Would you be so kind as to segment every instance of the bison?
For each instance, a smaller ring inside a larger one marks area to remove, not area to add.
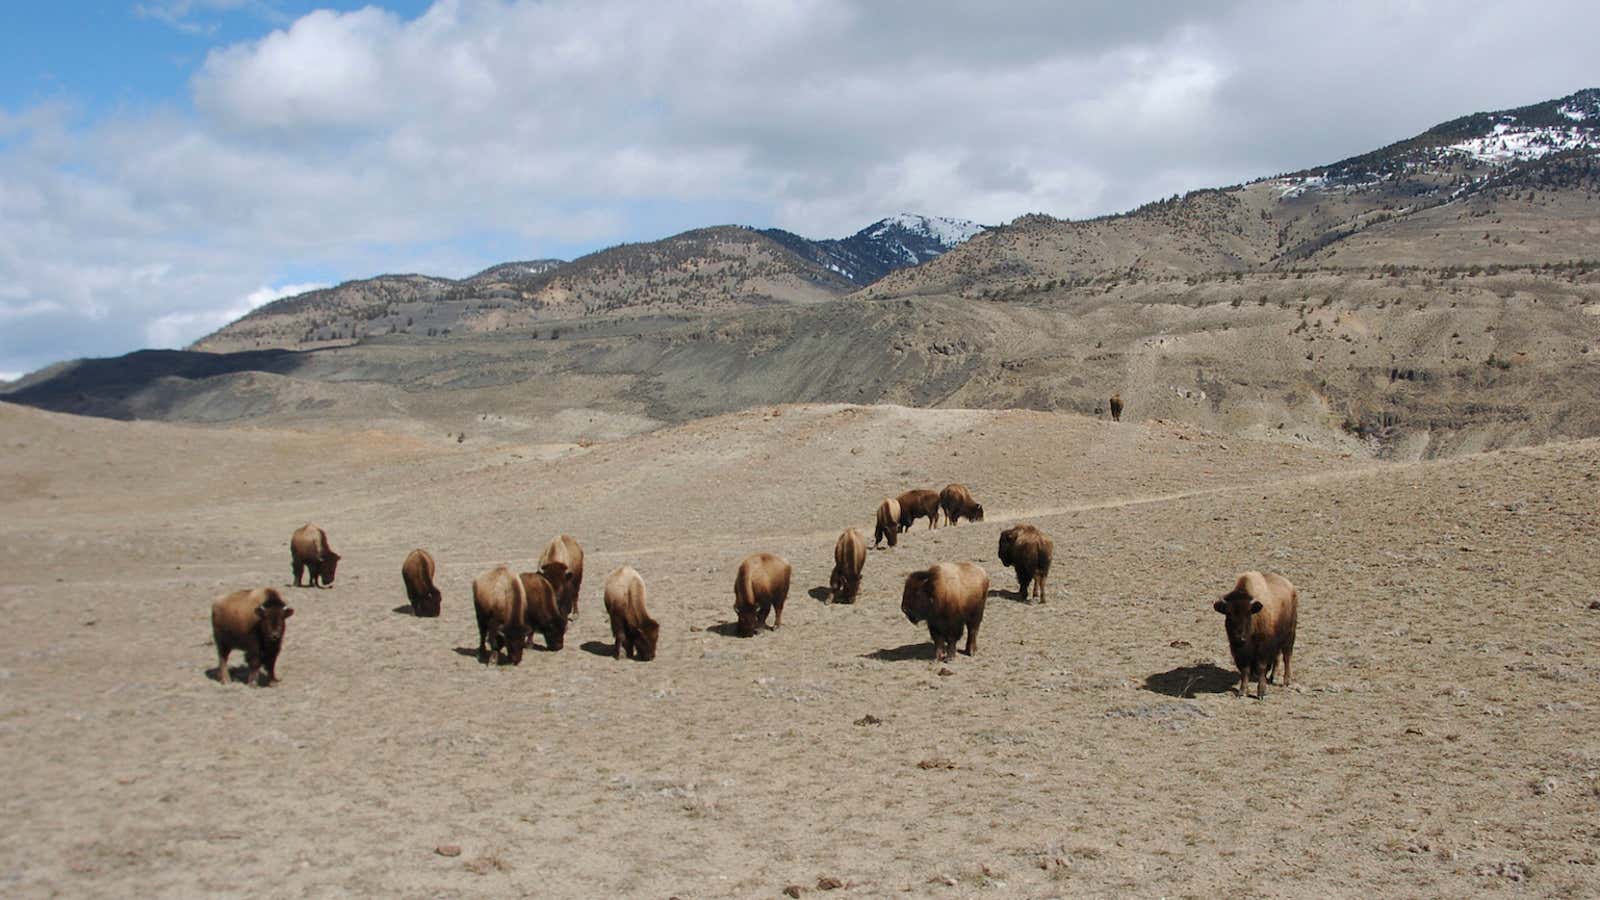
[[[896,545],[899,532],[900,507],[898,501],[893,498],[885,498],[880,504],[877,510],[874,543],[875,548],[886,538],[891,549]]]
[[[550,541],[541,554],[538,567],[554,584],[559,577],[562,583],[558,600],[564,615],[575,620],[578,616],[578,600],[583,578],[584,556],[583,550],[576,540],[568,535],[562,534]],[[560,574],[552,570],[553,566],[561,566],[563,570]]]
[[[520,663],[530,630],[527,624],[526,597],[521,581],[502,564],[476,577],[473,582],[473,597],[480,638],[478,661],[487,663],[491,649],[505,662],[515,665]]]
[[[1120,422],[1120,417],[1123,410],[1123,402],[1119,393],[1114,393],[1109,400],[1110,412],[1114,422]]]
[[[565,568],[557,564],[548,570],[553,574],[548,576],[543,572],[519,574],[518,578],[524,593],[526,614],[525,619],[531,633],[537,632],[544,636],[547,650],[558,651],[564,647],[564,638],[568,625],[568,617],[561,607],[559,599],[565,580]]]
[[[317,587],[320,578],[323,586],[331,586],[334,582],[337,565],[341,557],[329,547],[326,534],[321,528],[307,523],[293,533],[290,544],[294,585],[300,588],[303,571],[309,571],[309,586]]]
[[[901,531],[909,530],[916,518],[928,517],[930,530],[938,525],[940,496],[936,491],[924,489],[910,489],[901,494],[895,499],[900,507],[899,525]]]
[[[1264,699],[1266,684],[1276,670],[1278,657],[1282,657],[1284,687],[1290,684],[1290,666],[1296,631],[1298,597],[1296,588],[1285,578],[1277,574],[1246,571],[1238,577],[1234,588],[1214,603],[1214,609],[1225,616],[1225,630],[1232,657],[1240,673],[1239,696],[1245,696],[1249,679],[1254,678],[1257,684],[1257,699]]]
[[[834,549],[835,564],[831,574],[829,587],[835,602],[853,603],[859,590],[862,571],[866,557],[866,547],[864,538],[860,531],[850,527],[839,536]]]
[[[924,571],[914,572],[907,576],[903,592],[902,611],[913,625],[926,620],[934,648],[936,661],[945,661],[953,655],[955,645],[965,628],[967,636],[965,653],[970,656],[975,653],[977,635],[982,619],[989,586],[989,577],[983,568],[968,562],[955,563],[941,562]]]
[[[1033,525],[1020,524],[1007,529],[1000,534],[998,545],[998,556],[1001,563],[1014,569],[1018,580],[1018,593],[1022,599],[1027,599],[1030,582],[1034,587],[1034,595],[1040,604],[1046,603],[1046,582],[1053,554],[1053,541]]]
[[[982,505],[976,502],[965,485],[952,483],[946,486],[939,494],[939,505],[944,514],[945,522],[952,525],[956,524],[960,518],[966,518],[970,521],[981,522],[984,518],[984,511]]]
[[[426,550],[419,548],[409,552],[402,565],[402,578],[413,613],[418,617],[436,617],[440,615],[441,595],[433,581],[436,569],[434,559]]]
[[[780,556],[769,553],[755,553],[745,558],[739,566],[734,587],[738,635],[748,637],[755,633],[758,623],[764,628],[770,610],[776,613],[773,629],[781,627],[782,610],[789,590],[792,571],[790,564]]]
[[[659,635],[659,624],[648,615],[645,605],[645,585],[639,573],[629,566],[623,566],[610,573],[604,584],[604,604],[610,620],[614,640],[613,657],[619,660],[625,651],[630,659],[648,661],[654,659]]]
[[[231,592],[216,599],[212,607],[213,636],[218,656],[218,681],[223,684],[229,683],[228,659],[234,649],[243,649],[248,667],[247,684],[256,683],[262,666],[266,668],[266,685],[276,681],[275,665],[280,652],[287,620],[295,611],[286,605],[280,594],[271,587]]]

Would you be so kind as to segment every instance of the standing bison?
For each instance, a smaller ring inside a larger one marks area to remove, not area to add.
[[[518,579],[522,587],[525,600],[526,622],[531,632],[543,634],[547,650],[558,651],[564,647],[564,638],[568,625],[568,616],[561,608],[559,598],[564,581],[564,568],[557,566],[549,569],[555,580],[543,572],[519,574]]]
[[[478,657],[480,662],[487,663],[491,649],[504,662],[519,665],[530,630],[527,624],[526,596],[520,580],[503,564],[482,574],[473,580],[473,597],[480,638]]]
[[[891,549],[896,545],[899,532],[900,508],[898,501],[894,498],[885,498],[880,504],[877,510],[874,542],[873,546],[877,547],[886,538]]]
[[[1034,595],[1040,604],[1046,603],[1046,580],[1049,573],[1053,552],[1053,541],[1033,525],[1020,524],[1002,531],[998,543],[998,556],[1001,563],[1014,569],[1018,580],[1018,594],[1023,599],[1027,599],[1030,582],[1034,587]]]
[[[939,494],[939,505],[944,514],[946,524],[954,525],[963,517],[974,522],[981,522],[984,518],[984,511],[982,505],[976,502],[965,485],[955,483],[946,486]]]
[[[1123,410],[1123,402],[1119,393],[1114,393],[1111,397],[1109,401],[1110,412],[1114,422],[1120,422],[1120,418]]]
[[[913,625],[926,619],[937,662],[953,657],[955,645],[965,629],[967,637],[965,652],[970,656],[975,653],[977,635],[982,619],[989,586],[989,577],[983,568],[968,562],[955,563],[941,562],[924,571],[914,572],[907,576],[903,592],[902,611]]]
[[[331,586],[334,582],[337,565],[341,557],[329,547],[326,534],[321,528],[307,523],[293,533],[290,545],[294,586],[301,587],[302,572],[309,572],[309,586],[318,588],[320,579],[322,586]]]
[[[434,583],[435,569],[434,559],[426,550],[420,548],[410,551],[402,565],[402,578],[413,613],[418,617],[436,617],[440,615],[441,595]]]
[[[866,556],[866,545],[862,533],[854,528],[849,528],[839,536],[834,549],[835,564],[831,574],[829,587],[834,603],[853,603],[857,595]]]
[[[234,591],[219,598],[212,605],[213,635],[218,657],[218,681],[223,684],[229,683],[228,658],[234,649],[243,650],[248,665],[247,684],[255,684],[262,666],[266,668],[266,685],[276,681],[275,666],[281,647],[287,620],[295,611],[286,606],[280,594],[272,588]]]
[[[1298,596],[1296,589],[1288,580],[1277,574],[1246,571],[1238,577],[1235,587],[1214,604],[1214,609],[1225,616],[1225,630],[1232,657],[1240,673],[1239,696],[1245,696],[1248,683],[1253,677],[1257,685],[1257,699],[1264,699],[1266,684],[1276,670],[1278,657],[1282,657],[1284,687],[1290,684],[1290,666],[1296,632]]]
[[[578,613],[577,605],[583,577],[584,555],[582,548],[574,538],[563,534],[551,540],[546,546],[539,559],[539,567],[554,584],[559,578],[562,585],[559,596],[559,602],[564,615],[576,620]],[[553,571],[556,566],[561,567],[561,572]]]
[[[629,566],[623,566],[610,573],[604,584],[604,603],[610,622],[614,640],[613,657],[620,660],[625,651],[629,658],[641,661],[649,661],[655,657],[659,634],[659,624],[647,614],[645,604],[645,585],[639,573]]]
[[[780,556],[769,553],[755,553],[745,558],[739,566],[734,587],[738,634],[742,637],[749,637],[755,634],[758,624],[764,628],[770,610],[776,613],[773,629],[781,627],[782,613],[789,589],[792,571],[790,564]]]
[[[927,517],[930,529],[937,527],[940,510],[940,496],[938,492],[925,489],[911,489],[901,494],[895,499],[900,507],[899,525],[901,531],[909,530],[917,518]]]

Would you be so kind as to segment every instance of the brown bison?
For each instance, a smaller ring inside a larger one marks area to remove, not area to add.
[[[473,580],[473,596],[480,638],[478,661],[487,663],[491,649],[504,660],[515,666],[520,663],[530,630],[527,624],[526,598],[521,581],[504,564],[482,574]]]
[[[243,650],[248,668],[246,684],[257,683],[259,672],[264,665],[266,672],[266,685],[276,681],[275,666],[281,647],[287,620],[295,611],[286,606],[280,594],[271,587],[252,590],[240,590],[219,597],[212,605],[212,621],[214,641],[218,656],[218,682],[229,684],[228,658],[234,649]]]
[[[898,501],[893,498],[885,498],[880,504],[877,510],[874,542],[873,546],[877,547],[883,540],[887,539],[889,546],[893,548],[896,544],[899,531],[900,507]]]
[[[526,622],[531,632],[537,632],[544,636],[547,650],[558,651],[564,647],[564,638],[568,625],[568,617],[561,608],[559,598],[564,580],[564,569],[558,566],[550,568],[556,580],[543,573],[520,573],[518,579],[522,587],[525,600]]]
[[[736,615],[738,620],[738,635],[745,637],[753,636],[758,624],[765,628],[769,610],[776,613],[773,629],[781,627],[782,610],[789,590],[792,571],[790,564],[782,557],[769,553],[755,553],[745,558],[739,566],[734,586]]]
[[[1000,534],[998,545],[998,556],[1001,563],[1014,569],[1018,580],[1018,594],[1027,600],[1030,583],[1034,585],[1034,595],[1040,604],[1046,603],[1046,580],[1049,573],[1053,552],[1053,541],[1033,525],[1020,524],[1007,529]]]
[[[984,518],[984,511],[982,505],[976,502],[965,485],[955,483],[946,486],[939,494],[939,503],[947,524],[955,525],[962,517],[974,522],[981,522]]]
[[[294,586],[301,587],[302,571],[309,571],[309,585],[316,588],[320,579],[322,586],[331,586],[334,582],[337,565],[341,556],[330,549],[325,532],[320,527],[307,523],[293,533],[290,543]]]
[[[866,557],[866,547],[864,538],[860,531],[854,528],[849,528],[839,536],[834,549],[835,564],[830,577],[830,589],[834,602],[853,603],[859,590],[861,575]]]
[[[924,571],[914,572],[907,576],[903,593],[902,610],[912,625],[926,620],[934,646],[936,662],[951,659],[964,628],[967,636],[965,653],[970,656],[975,653],[977,635],[982,619],[989,586],[989,577],[983,568],[968,562],[955,563],[941,562]]]
[[[1123,402],[1120,397],[1120,393],[1114,393],[1109,400],[1110,413],[1114,421],[1119,422],[1123,409]]]
[[[564,534],[553,539],[546,545],[539,559],[539,568],[554,584],[559,576],[561,583],[559,602],[564,614],[573,619],[578,617],[578,600],[583,578],[584,556],[582,548],[574,538]],[[556,566],[563,568],[561,574],[552,570]]]
[[[631,567],[623,566],[610,573],[604,584],[604,604],[610,620],[614,640],[613,657],[619,660],[625,651],[630,658],[641,661],[654,659],[659,635],[659,624],[648,615],[645,605],[645,586],[641,576]]]
[[[929,521],[930,530],[938,525],[940,496],[936,491],[924,489],[911,489],[900,494],[896,499],[900,507],[899,523],[901,531],[909,530],[917,518],[926,517]]]
[[[1264,699],[1266,684],[1276,670],[1278,657],[1282,657],[1284,687],[1290,683],[1290,666],[1296,631],[1298,595],[1296,589],[1288,580],[1277,574],[1248,571],[1239,576],[1234,588],[1214,603],[1214,609],[1225,616],[1225,629],[1231,655],[1240,673],[1239,696],[1244,696],[1250,679],[1255,678],[1257,685],[1257,699]]]
[[[420,617],[436,617],[440,615],[441,593],[434,584],[435,566],[434,558],[425,550],[418,547],[409,553],[402,565],[402,578],[414,615]]]

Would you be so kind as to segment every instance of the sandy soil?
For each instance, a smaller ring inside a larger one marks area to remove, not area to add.
[[[750,411],[586,447],[448,446],[378,431],[222,430],[73,418],[0,404],[0,772],[0,891],[9,896],[288,895],[779,896],[786,886],[856,896],[1600,894],[1600,723],[1595,505],[1600,442],[1577,442],[1428,463],[1384,464],[1151,421],[1123,425],[1046,413],[813,406]],[[560,653],[531,652],[517,668],[477,664],[469,579],[500,561],[525,569],[558,530],[576,535],[589,552],[580,616]],[[216,684],[207,609],[223,590],[289,582],[288,535],[305,520],[322,524],[345,559],[332,590],[284,589],[295,608],[274,688]],[[1295,686],[1239,700],[1213,599],[1249,566],[1284,572],[1303,592]],[[989,509],[988,522],[907,533],[898,549],[871,551],[858,605],[820,603],[838,531],[870,523],[881,495],[962,480]],[[926,632],[905,622],[897,606],[904,573],[940,559],[981,561],[995,583],[976,656],[935,666]],[[797,575],[783,629],[745,640],[730,636],[733,570],[751,550],[785,554]],[[625,562],[642,572],[663,634],[658,660],[614,662],[598,591],[606,571]],[[1058,553],[1047,606],[1021,604],[994,555],[997,532],[1021,519],[1052,533]],[[414,545],[434,552],[446,601],[440,620],[409,616],[397,568]]]

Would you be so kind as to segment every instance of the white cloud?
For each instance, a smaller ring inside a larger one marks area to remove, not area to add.
[[[259,307],[272,301],[329,286],[317,283],[300,283],[273,287],[263,286],[249,293],[236,304],[225,309],[200,310],[160,315],[145,326],[145,345],[155,348],[180,348]]]
[[[474,249],[492,241],[504,258],[555,255],[726,221],[776,225],[815,237],[842,236],[890,212],[915,211],[998,222],[1032,210],[1076,217],[1121,210],[1170,193],[1339,159],[1467,112],[1537,101],[1590,85],[1600,7],[1587,3],[1348,3],[1334,16],[1321,3],[1173,4],[1151,0],[987,4],[781,0],[758,4],[624,0],[441,0],[413,20],[379,8],[312,12],[253,41],[214,49],[194,73],[186,104],[126,106],[92,121],[65,104],[0,111],[0,365],[10,370],[86,353],[124,352],[143,340],[176,346],[235,313],[255,286],[434,266],[432,273],[458,276],[499,260]],[[145,14],[192,24],[231,10],[270,17],[273,5],[252,0],[141,0]],[[1492,64],[1526,45],[1512,66]]]

